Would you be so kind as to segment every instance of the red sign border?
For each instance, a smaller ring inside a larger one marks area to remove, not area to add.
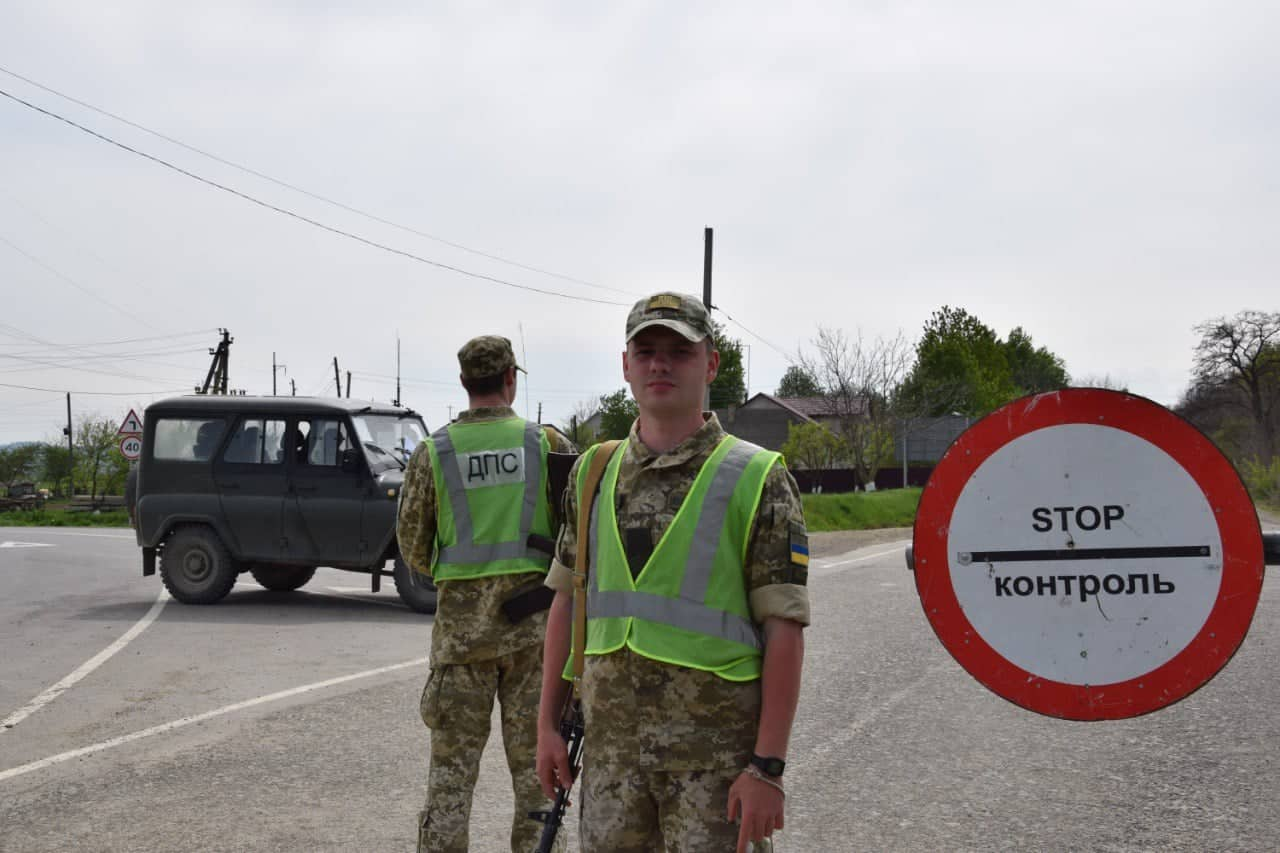
[[[923,610],[940,641],[962,667],[993,692],[1018,705],[1041,714],[1075,720],[1122,719],[1148,713],[1185,698],[1216,675],[1241,645],[1259,600],[1265,568],[1260,527],[1255,508],[1236,470],[1206,436],[1180,417],[1146,398],[1102,389],[1068,389],[1015,400],[973,425],[952,444],[934,469],[921,497],[913,530],[915,579]],[[962,611],[950,579],[947,544],[952,513],[961,491],[984,460],[1011,441],[1040,429],[1066,424],[1100,424],[1124,430],[1153,444],[1171,456],[1197,483],[1216,513],[1223,547],[1223,575],[1218,597],[1201,631],[1171,660],[1141,677],[1106,685],[1073,685],[1041,678],[1005,660],[979,635]]]
[[[117,435],[126,436],[132,436],[141,435],[144,430],[128,431],[124,430],[124,426],[129,423],[130,419],[136,420],[141,425],[143,420],[138,417],[135,410],[131,408],[127,416],[122,422],[120,427],[117,432]]]
[[[138,455],[139,456],[131,457],[124,451],[123,445],[128,441],[135,439],[141,443],[141,433],[129,433],[122,436],[119,443],[119,450],[125,458],[130,461],[134,461],[141,457],[141,448]]]

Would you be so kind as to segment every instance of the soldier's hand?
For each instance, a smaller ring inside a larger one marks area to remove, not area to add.
[[[740,817],[741,821],[736,853],[746,853],[748,842],[757,842],[772,835],[774,829],[783,829],[784,797],[782,791],[744,771],[731,786],[728,798],[728,819],[732,821]]]
[[[567,789],[571,787],[573,781],[569,763],[567,746],[558,729],[539,727],[536,755],[536,773],[544,794],[549,800],[555,797],[557,787]]]

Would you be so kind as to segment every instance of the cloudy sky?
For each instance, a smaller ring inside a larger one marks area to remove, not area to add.
[[[622,324],[631,301],[658,288],[701,292],[703,227],[714,227],[716,316],[749,347],[750,391],[770,391],[820,324],[865,337],[917,334],[940,305],[962,306],[1002,334],[1019,325],[1061,357],[1074,378],[1106,376],[1162,403],[1175,403],[1188,379],[1197,322],[1244,309],[1277,310],[1280,201],[1280,6],[1259,2],[998,3],[457,3],[227,2],[215,4],[9,0],[0,20],[0,192],[0,442],[56,436],[70,390],[75,411],[112,417],[203,381],[219,326],[232,331],[231,385],[270,394],[274,351],[283,393],[332,394],[334,356],[352,375],[352,396],[392,399],[399,338],[404,400],[437,427],[466,402],[457,382],[456,349],[475,333],[507,334],[530,369],[517,409],[558,423],[581,401],[621,388]],[[54,113],[156,160],[122,149],[31,107]]]

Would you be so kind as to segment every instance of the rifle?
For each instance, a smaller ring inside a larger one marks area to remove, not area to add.
[[[535,811],[529,813],[530,817],[545,824],[535,853],[551,853],[554,847],[555,841],[569,803],[570,789],[581,768],[581,757],[584,735],[583,716],[579,702],[570,697],[560,723],[560,733],[567,746],[571,776],[570,787],[563,788],[557,787],[556,798],[551,810]]]

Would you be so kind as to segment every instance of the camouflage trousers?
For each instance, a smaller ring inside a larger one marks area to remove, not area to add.
[[[729,788],[741,772],[741,767],[668,772],[641,770],[592,762],[587,750],[582,777],[580,827],[581,846],[584,853],[646,853],[665,850],[671,853],[711,853],[736,850],[739,826],[726,820]]]
[[[515,806],[510,839],[513,852],[528,853],[536,846],[543,825],[527,817],[529,811],[549,808],[535,775],[537,716],[541,685],[542,644],[490,661],[433,667],[421,699],[421,717],[432,733],[426,805],[419,815],[418,852],[463,853],[468,850],[471,807],[481,756],[489,735],[494,696],[499,699],[504,750],[512,778]]]

